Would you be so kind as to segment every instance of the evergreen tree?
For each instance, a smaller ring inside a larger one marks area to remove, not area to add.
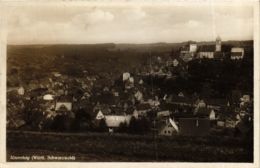
[[[118,132],[123,133],[127,132],[128,126],[127,128],[127,123],[125,122],[121,122],[123,123],[120,123],[118,130]]]
[[[108,127],[106,123],[105,119],[101,119],[99,124],[98,131],[101,132],[106,132],[108,129]]]
[[[136,118],[135,117],[131,117],[131,119],[129,125],[129,133],[133,133],[134,134],[138,132],[138,123]]]

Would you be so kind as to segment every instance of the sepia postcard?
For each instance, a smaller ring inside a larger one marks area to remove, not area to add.
[[[96,167],[221,167],[259,167],[259,1],[232,1],[192,0],[130,1],[97,1],[66,0],[62,1],[0,1],[0,16],[1,100],[1,162],[0,167]]]

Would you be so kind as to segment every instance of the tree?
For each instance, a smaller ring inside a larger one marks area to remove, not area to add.
[[[59,115],[55,116],[55,117],[53,121],[51,129],[57,131],[59,131],[60,132],[65,130],[65,116],[63,115]]]
[[[150,129],[151,124],[150,124],[149,120],[145,117],[143,117],[139,120],[138,121],[138,128],[139,126],[138,132],[142,134],[147,133]]]
[[[119,124],[118,132],[123,133],[127,132],[128,129],[127,124],[126,122],[123,122]]]
[[[130,121],[129,128],[129,133],[136,134],[143,134],[149,131],[151,125],[149,121],[146,117],[142,117],[139,119],[134,118],[136,117],[132,117]]]
[[[73,126],[72,127],[74,131],[77,131],[88,130],[92,129],[92,125],[91,118],[90,114],[86,112],[83,108],[81,108],[77,110],[75,114],[75,119],[73,123]]]
[[[108,129],[108,127],[106,123],[105,119],[101,119],[99,123],[98,130],[100,132],[106,132]]]
[[[133,133],[134,134],[138,132],[138,126],[137,119],[135,117],[131,117],[129,125],[129,133]]]

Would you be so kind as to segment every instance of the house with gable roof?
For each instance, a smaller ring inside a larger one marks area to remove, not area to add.
[[[72,109],[72,103],[70,102],[56,102],[55,111],[71,111]]]
[[[70,102],[56,102],[55,109],[56,114],[61,115],[67,115],[71,118],[75,118],[75,116],[73,112],[72,111],[72,103]]]
[[[171,136],[178,133],[179,131],[179,129],[175,121],[174,120],[174,119],[169,118],[169,119],[165,121],[165,123],[160,126],[158,134],[160,135],[167,136]]]

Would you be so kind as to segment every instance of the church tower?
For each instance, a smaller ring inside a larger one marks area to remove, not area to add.
[[[221,51],[221,38],[218,36],[216,39],[216,50],[214,51],[219,52]]]

